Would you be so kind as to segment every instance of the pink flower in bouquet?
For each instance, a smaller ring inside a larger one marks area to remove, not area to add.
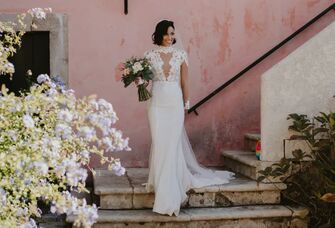
[[[125,67],[124,63],[120,63],[116,66],[115,71],[115,79],[116,81],[120,81],[122,79],[122,75],[125,68]]]
[[[123,73],[124,76],[128,76],[126,75],[130,74],[130,72],[131,72],[129,68],[125,68],[122,73]]]

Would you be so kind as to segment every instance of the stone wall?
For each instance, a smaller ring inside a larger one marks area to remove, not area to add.
[[[306,114],[310,116],[316,115],[321,111],[326,112],[331,109],[330,105],[332,98],[335,94],[335,21],[314,37],[262,75],[261,84],[261,127],[262,155],[261,159],[265,161],[278,161],[283,155],[283,139],[287,139],[289,135],[288,127],[291,123],[286,119],[289,113],[293,113]],[[288,142],[286,157],[290,157],[291,148],[296,147],[298,142]]]

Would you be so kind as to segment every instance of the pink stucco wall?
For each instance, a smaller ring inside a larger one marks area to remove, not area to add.
[[[130,145],[134,151],[114,154],[121,158],[125,167],[146,166],[150,147],[150,135],[145,105],[137,102],[136,88],[124,89],[121,83],[114,80],[114,68],[117,63],[133,55],[141,55],[152,46],[150,38],[156,23],[162,19],[169,19],[174,21],[183,38],[183,44],[189,55],[190,69],[191,105],[195,103],[297,29],[332,3],[335,0],[184,0],[129,0],[129,15],[123,15],[123,0],[0,0],[0,12],[22,12],[31,7],[52,7],[55,12],[62,12],[69,15],[69,76],[70,86],[80,95],[96,94],[109,100],[113,105],[120,119],[117,125],[130,139]],[[192,145],[200,162],[206,165],[222,165],[220,154],[223,149],[243,149],[243,133],[260,131],[260,74],[284,57],[335,19],[334,13],[330,13],[297,38],[255,68],[244,77],[199,109],[199,117],[193,114],[186,116],[186,125]]]

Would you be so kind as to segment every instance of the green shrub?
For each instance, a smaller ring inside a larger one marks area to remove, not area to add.
[[[335,112],[327,114],[322,112],[310,120],[306,115],[290,114],[287,119],[292,121],[292,125],[288,128],[295,133],[289,138],[292,140],[304,140],[312,151],[309,153],[300,149],[296,150],[292,152],[294,158],[284,158],[279,162],[259,172],[261,174],[258,180],[259,182],[266,178],[279,178],[287,185],[287,189],[283,193],[283,200],[288,203],[298,204],[309,209],[310,223],[310,227],[335,227],[335,163],[334,159],[335,137]]]

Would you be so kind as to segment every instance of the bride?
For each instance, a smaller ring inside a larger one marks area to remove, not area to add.
[[[163,20],[156,25],[156,29],[152,36],[153,43],[157,45],[156,49],[146,51],[144,55],[148,59],[152,66],[154,74],[151,90],[152,97],[148,100],[147,107],[151,136],[152,139],[151,144],[149,162],[149,174],[145,189],[149,192],[154,190],[155,196],[153,211],[158,213],[178,216],[181,204],[187,199],[187,191],[192,188],[198,188],[211,185],[216,185],[228,183],[230,179],[233,179],[234,173],[226,171],[215,171],[204,167],[198,163],[196,159],[188,138],[184,125],[184,121],[185,115],[190,106],[189,96],[188,73],[188,59],[187,54],[184,50],[174,47],[176,42],[175,35],[175,27],[172,21]],[[139,85],[139,79],[135,82]]]

